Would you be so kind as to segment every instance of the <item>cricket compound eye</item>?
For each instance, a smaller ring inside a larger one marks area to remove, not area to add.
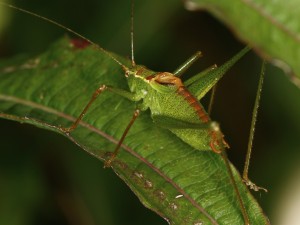
[[[129,75],[130,71],[126,70],[125,73],[125,77],[129,77]]]

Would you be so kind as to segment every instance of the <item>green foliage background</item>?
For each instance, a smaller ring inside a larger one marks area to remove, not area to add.
[[[29,126],[1,120],[0,125],[1,134],[0,151],[0,216],[2,223],[10,225],[37,224],[166,224],[161,218],[143,207],[126,186],[109,170],[102,169],[102,164],[59,135]],[[225,27],[205,12],[187,12],[180,1],[145,1],[136,1],[135,20],[135,39],[136,61],[158,71],[173,71],[176,67],[197,50],[201,50],[205,56],[187,73],[191,75],[214,63],[221,64],[242,48],[242,44],[237,41]],[[289,175],[294,173],[300,160],[299,142],[300,124],[299,116],[300,112],[300,92],[286,77],[280,70],[269,66],[267,72],[255,138],[254,154],[251,162],[250,177],[257,183],[269,189],[270,193],[255,194],[270,219],[276,223],[276,207],[282,190],[289,179]],[[105,48],[122,55],[129,55],[130,7],[129,1],[60,1],[56,0],[46,2],[28,0],[24,2],[13,2],[17,5],[60,22],[98,43]],[[212,117],[220,123],[230,145],[229,156],[231,160],[241,171],[246,149],[251,116],[259,73],[260,61],[254,54],[249,54],[225,76],[219,85]],[[1,30],[0,43],[0,57],[8,57],[22,53],[35,54],[44,50],[54,41],[67,32],[33,17],[2,7],[1,12],[9,13],[11,19],[7,21],[6,28]]]

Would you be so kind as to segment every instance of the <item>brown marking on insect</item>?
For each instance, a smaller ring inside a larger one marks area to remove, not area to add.
[[[154,76],[156,75],[149,75],[151,76],[147,76],[146,79],[147,80],[151,80],[156,77]]]
[[[136,70],[136,75],[142,75],[144,73],[145,69],[144,67],[139,67],[137,71]]]
[[[209,121],[210,120],[208,116],[201,105],[200,105],[198,101],[184,86],[180,86],[177,91],[178,94],[184,97],[184,98],[196,112],[199,117],[200,120],[205,123]]]
[[[174,85],[178,87],[184,86],[183,85],[183,84],[180,78],[177,77],[170,73],[166,72],[159,72],[161,73],[157,73],[153,79],[160,84],[165,85]]]

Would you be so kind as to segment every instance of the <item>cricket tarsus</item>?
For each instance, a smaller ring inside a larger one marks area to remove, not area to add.
[[[267,192],[267,189],[258,186],[254,183],[248,178],[248,174],[250,162],[251,155],[253,143],[255,128],[256,123],[257,119],[257,114],[259,106],[262,89],[264,79],[265,71],[265,59],[262,63],[260,75],[257,92],[252,115],[252,120],[250,130],[248,146],[245,163],[243,174],[243,180],[246,185],[251,189],[255,191],[263,190],[263,191]]]
[[[255,191],[259,191],[261,190],[267,193],[268,191],[268,190],[262,187],[258,186],[250,180],[249,179],[248,177],[244,177],[243,175],[243,181],[249,188],[250,189]]]

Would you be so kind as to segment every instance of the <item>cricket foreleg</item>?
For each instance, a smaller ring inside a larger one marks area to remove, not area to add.
[[[259,82],[257,92],[253,110],[251,126],[250,131],[248,146],[243,174],[243,180],[248,187],[249,185],[249,188],[255,191],[263,190],[263,191],[267,192],[267,189],[260,187],[255,184],[248,178],[248,174],[250,161],[252,149],[253,142],[254,136],[255,126],[257,119],[257,115],[260,99],[262,88],[264,78],[265,62],[265,60],[262,64],[262,68],[261,70]]]
[[[97,98],[100,94],[107,90],[108,90],[131,100],[135,100],[135,95],[132,93],[125,90],[115,88],[104,85],[101,85],[93,94],[91,98],[80,114],[79,116],[71,126],[66,128],[62,127],[60,128],[62,132],[68,134],[78,127],[79,124],[82,119],[92,104]]]
[[[112,162],[117,155],[122,144],[131,127],[135,121],[138,116],[139,116],[140,110],[139,109],[135,110],[132,118],[126,128],[122,135],[122,136],[117,145],[113,153],[112,152],[109,159],[105,161],[104,166],[104,168],[110,167]]]
[[[66,128],[61,128],[62,131],[67,134],[74,130],[78,125],[92,104],[101,93],[107,89],[107,86],[105,85],[103,85],[99,87],[93,94],[87,105],[85,106],[83,110],[79,116],[71,126]]]

